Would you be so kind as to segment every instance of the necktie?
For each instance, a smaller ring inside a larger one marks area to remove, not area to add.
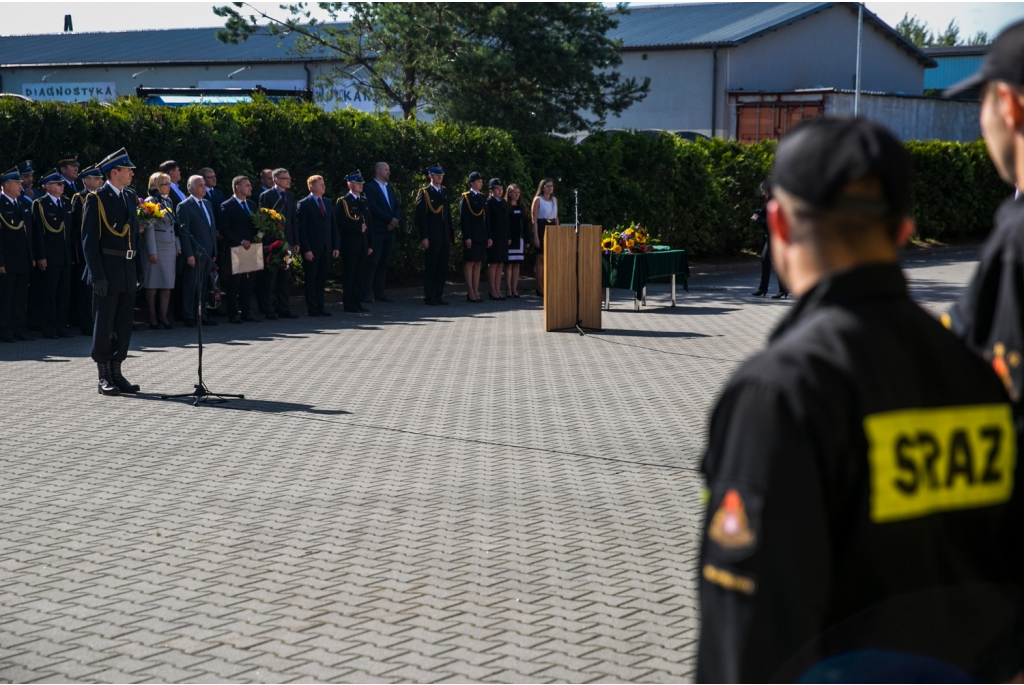
[[[321,216],[325,218],[325,212],[324,207],[322,201],[322,199],[318,197],[317,199],[317,203],[321,214]]]
[[[386,184],[382,186],[382,188],[383,194],[386,202],[389,206],[391,209],[391,205],[390,200],[388,196],[388,188],[387,184]]]
[[[247,214],[251,214],[250,210],[246,202],[240,202],[241,206],[244,208],[247,213]]]
[[[212,225],[212,224],[208,210],[207,210],[204,202],[199,199],[194,200],[200,205],[204,212],[208,225]]]

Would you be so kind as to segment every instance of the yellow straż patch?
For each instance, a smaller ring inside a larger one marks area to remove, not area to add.
[[[932,513],[990,506],[1008,501],[1013,493],[1016,453],[1016,440],[1010,404],[990,404],[926,409],[909,409],[870,415],[864,419],[870,470],[870,515],[873,522],[882,523],[922,517]]]

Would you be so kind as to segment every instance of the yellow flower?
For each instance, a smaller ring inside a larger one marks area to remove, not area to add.
[[[603,250],[610,250],[615,246],[615,241],[611,238],[605,238],[602,242],[601,246]]]
[[[611,250],[612,252],[617,254],[622,252],[623,250],[622,246],[618,244],[615,244],[613,248]]]
[[[633,247],[635,243],[635,241],[633,240],[626,240],[626,247],[629,248]]]

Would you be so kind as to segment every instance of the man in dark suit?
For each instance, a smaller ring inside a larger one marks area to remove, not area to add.
[[[337,218],[330,200],[323,197],[325,192],[325,183],[322,176],[313,175],[306,182],[311,193],[297,204],[297,221],[299,242],[306,250],[303,254],[303,264],[305,280],[305,296],[308,314],[314,317],[331,315],[325,310],[324,299],[324,290],[332,259],[339,256],[339,238]]]
[[[389,184],[390,168],[386,162],[378,162],[375,167],[375,177],[364,189],[364,195],[369,207],[369,230],[371,251],[366,261],[365,272],[362,282],[362,302],[369,303],[374,301],[389,302],[394,301],[384,294],[384,287],[387,269],[394,246],[401,212],[398,196]]]
[[[185,326],[196,326],[197,307],[201,304],[205,305],[205,297],[211,266],[217,261],[215,212],[211,203],[205,199],[207,189],[202,176],[194,175],[188,179],[189,198],[178,204],[175,214],[180,228],[180,242],[185,264],[183,275],[183,297],[182,301]],[[202,322],[204,326],[217,325],[208,319],[206,307],[202,306]]]
[[[196,173],[201,175],[207,188],[206,198],[215,208],[219,208],[226,199],[222,191],[217,188],[217,177],[216,173],[212,168],[204,167]]]
[[[70,201],[64,197],[65,184],[58,171],[52,170],[41,179],[45,193],[36,199],[32,204],[34,231],[34,255],[42,277],[38,301],[40,308],[38,319],[44,337],[55,339],[61,337],[75,337],[67,329],[71,292],[71,273],[76,254],[75,238],[78,234],[73,229],[73,221]]]
[[[158,170],[168,175],[171,183],[169,196],[172,204],[172,208],[176,209],[177,205],[181,202],[187,199],[187,195],[182,191],[179,185],[181,180],[181,170],[179,164],[173,160],[168,160],[159,165]]]
[[[141,259],[138,247],[141,243],[136,212],[138,198],[129,186],[136,168],[123,148],[102,161],[99,166],[109,179],[99,190],[87,196],[83,218],[83,249],[93,290],[94,329],[91,355],[99,370],[98,392],[104,396],[138,392],[139,386],[128,382],[121,373],[121,364],[126,359],[131,337],[135,301],[142,274]]]
[[[275,210],[284,216],[284,231],[286,241],[290,244],[294,254],[300,253],[300,244],[297,237],[296,222],[296,201],[294,195],[290,190],[291,176],[287,169],[279,168],[272,171],[273,187],[263,192],[259,197],[259,207]],[[299,318],[290,309],[287,288],[290,278],[291,270],[282,269],[271,272],[267,272],[271,279],[270,293],[273,299],[272,310],[275,315],[284,318]]]
[[[84,186],[79,176],[79,170],[80,166],[77,153],[72,152],[62,156],[57,163],[57,169],[65,184],[65,189],[64,196],[69,197],[74,193],[82,190]]]
[[[343,261],[343,293],[344,311],[352,313],[366,313],[370,311],[362,305],[363,298],[361,290],[363,279],[363,271],[367,256],[373,251],[370,247],[367,222],[369,213],[366,200],[362,195],[364,179],[358,170],[345,177],[350,191],[338,201],[337,208],[340,242],[340,250]]]
[[[268,168],[261,171],[259,175],[260,188],[257,194],[257,197],[261,196],[264,192],[275,189],[275,185],[273,177],[273,170]]]
[[[439,164],[428,169],[430,183],[419,191],[415,202],[416,214],[415,219],[422,247],[425,253],[424,292],[426,305],[449,305],[442,297],[447,274],[451,244],[455,241],[450,202],[447,189],[442,186],[444,171]]]
[[[224,265],[228,271],[231,267],[230,256],[230,248],[240,246],[247,250],[252,249],[251,245],[257,233],[252,217],[255,212],[259,211],[257,205],[248,199],[252,192],[252,185],[248,178],[241,176],[233,178],[232,184],[235,194],[221,204],[217,222],[219,231],[227,249],[227,256]],[[254,272],[238,274],[231,274],[226,278],[227,310],[230,323],[257,322],[262,321],[251,313],[252,280],[251,276]]]
[[[31,339],[24,334],[25,326],[29,276],[35,264],[32,246],[32,218],[31,207],[19,201],[21,182],[19,170],[15,167],[0,175],[0,342]]]
[[[71,277],[72,291],[72,311],[74,322],[79,328],[82,335],[92,337],[94,321],[92,306],[93,288],[88,282],[87,269],[82,244],[82,227],[85,203],[89,193],[97,191],[104,183],[103,173],[97,165],[91,165],[80,172],[79,177],[85,189],[74,194],[71,200],[72,221],[71,223],[76,251],[76,255]]]

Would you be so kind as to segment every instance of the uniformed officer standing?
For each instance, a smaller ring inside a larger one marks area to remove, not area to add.
[[[77,252],[75,242],[77,231],[73,231],[73,220],[70,202],[63,195],[65,184],[59,173],[54,169],[41,179],[45,193],[33,201],[34,237],[34,252],[38,268],[42,271],[41,286],[38,301],[40,307],[39,322],[44,338],[75,337],[67,329],[71,290],[71,270]]]
[[[483,176],[475,170],[469,174],[469,190],[462,193],[458,204],[461,236],[464,246],[464,276],[467,286],[467,300],[473,302],[481,302],[478,291],[482,264],[492,243],[486,210],[487,197],[480,192],[483,185]]]
[[[445,305],[450,304],[442,298],[449,265],[450,249],[454,239],[454,233],[450,202],[447,189],[442,186],[444,171],[440,165],[435,165],[427,170],[431,182],[419,191],[415,203],[415,221],[425,254],[424,285],[424,296],[426,305]]]
[[[21,175],[21,194],[33,201],[41,194],[38,189],[34,186],[34,172],[32,160],[26,160],[18,164],[18,168]]]
[[[369,218],[369,207],[366,198],[362,196],[364,181],[361,172],[357,170],[346,177],[349,193],[339,199],[336,207],[338,220],[340,243],[340,251],[343,263],[343,297],[344,311],[352,313],[368,313],[369,309],[363,306],[361,288],[364,278],[363,272],[367,256],[371,253],[367,222]]]
[[[80,166],[77,153],[72,152],[65,155],[61,156],[57,163],[57,168],[66,186],[64,196],[69,197],[85,188],[79,176],[79,170]]]
[[[21,176],[16,166],[0,176],[0,342],[31,339],[25,332],[29,276],[35,264],[32,247],[32,220],[31,205],[20,201]]]
[[[703,469],[710,494],[700,565],[701,635],[696,679],[705,682],[826,682],[856,682],[867,675],[866,664],[888,660],[881,682],[932,682],[940,676],[1009,682],[1024,664],[1024,637],[1012,629],[1019,617],[1024,521],[1012,410],[1001,383],[988,366],[910,299],[896,256],[915,228],[909,217],[912,164],[902,145],[881,126],[862,120],[826,119],[803,124],[781,141],[775,158],[768,218],[775,267],[799,300],[771,336],[767,349],[745,363],[728,384],[713,414]]]
[[[104,181],[102,173],[96,164],[81,170],[79,177],[84,186],[83,190],[74,194],[71,200],[72,219],[71,224],[76,251],[75,259],[72,270],[71,281],[72,288],[71,311],[74,321],[83,335],[93,336],[93,313],[92,309],[93,289],[87,281],[87,271],[83,249],[81,228],[84,216],[84,209],[87,196],[101,187]]]
[[[82,228],[84,253],[93,290],[94,330],[91,357],[97,363],[99,376],[98,391],[105,396],[139,392],[139,386],[128,382],[121,373],[122,362],[126,359],[131,337],[135,300],[142,271],[138,249],[140,242],[137,214],[138,197],[129,187],[135,167],[123,147],[98,164],[108,180],[100,189],[88,195],[85,204]]]
[[[1020,404],[1024,387],[1024,242],[1024,199],[1009,197],[1000,207],[995,218],[996,227],[981,250],[978,268],[965,294],[944,319],[945,323],[973,349],[990,363],[1003,381],[1015,403]],[[1005,29],[994,41],[977,73],[946,91],[949,96],[969,88],[980,88],[982,98],[980,124],[990,155],[1001,178],[1013,186],[1024,186],[1024,40],[1024,21]]]

